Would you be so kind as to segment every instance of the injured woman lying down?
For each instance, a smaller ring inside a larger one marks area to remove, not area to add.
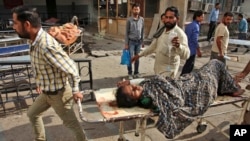
[[[235,82],[231,75],[226,71],[225,64],[217,60],[212,60],[198,70],[189,74],[184,75],[177,79],[165,78],[160,76],[156,76],[148,80],[144,80],[137,85],[132,85],[128,80],[124,81],[118,82],[118,89],[116,95],[116,99],[118,107],[127,107],[140,106],[146,108],[152,108],[157,107],[159,113],[159,117],[156,126],[158,130],[164,134],[166,138],[173,138],[185,129],[189,125],[194,121],[196,117],[205,113],[209,107],[213,102],[218,95],[227,95],[236,96],[241,95],[244,91]]]

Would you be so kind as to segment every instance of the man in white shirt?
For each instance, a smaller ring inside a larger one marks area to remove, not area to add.
[[[148,47],[142,52],[132,58],[132,62],[140,58],[140,57],[148,55],[155,52],[156,53],[155,57],[155,61],[154,68],[155,74],[159,74],[161,75],[170,77],[175,78],[177,74],[179,67],[180,63],[180,59],[184,59],[184,60],[188,59],[190,55],[190,51],[188,45],[187,37],[185,33],[177,24],[178,19],[179,17],[179,13],[177,8],[175,7],[168,7],[165,12],[165,18],[164,22],[165,26],[160,29],[154,36],[154,38],[152,42],[149,47]]]

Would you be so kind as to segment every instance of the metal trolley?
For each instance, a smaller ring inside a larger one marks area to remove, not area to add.
[[[95,91],[85,91],[82,93],[92,95],[93,93],[97,101],[89,101],[92,103],[88,104],[84,104],[82,107],[82,103],[78,99],[78,107],[80,118],[82,121],[90,123],[102,123],[115,122],[119,122],[119,134],[118,141],[127,141],[125,137],[124,136],[124,121],[131,120],[136,120],[136,123],[135,136],[139,136],[140,132],[141,134],[141,141],[145,141],[146,136],[145,133],[147,126],[147,118],[152,117],[158,115],[155,113],[151,112],[151,110],[138,107],[130,108],[119,108],[115,106],[111,106],[115,99],[114,95],[116,88],[106,88],[108,89],[103,89]],[[96,112],[90,111],[88,110],[91,109],[95,111]]]
[[[227,133],[207,119],[208,117],[212,117],[235,112],[240,112],[240,115],[235,124],[239,124],[238,125],[242,123],[243,119],[249,105],[250,99],[250,95],[249,91],[246,91],[245,94],[242,95],[238,97],[224,96],[218,96],[216,100],[210,107],[211,108],[217,107],[225,105],[232,105],[236,108],[231,109],[231,108],[225,111],[216,113],[206,114],[206,112],[203,116],[199,116],[197,119],[198,125],[196,129],[198,133],[203,133],[206,129],[208,124],[215,128],[216,129],[222,134],[228,138],[229,138],[229,134]]]
[[[80,51],[84,52],[83,45],[84,45],[83,42],[83,29],[80,29],[81,32],[80,33],[77,39],[76,40],[76,41],[69,45],[66,45],[62,44],[63,49],[67,52],[68,55],[72,55],[73,54],[79,50],[82,50]]]
[[[141,132],[141,141],[145,141],[146,136],[145,133],[146,129],[150,126],[147,126],[147,120],[148,118],[157,116],[159,114],[154,113],[150,110],[137,107],[129,108],[119,108],[111,103],[115,102],[114,95],[116,88],[106,88],[108,89],[103,89],[95,91],[84,91],[83,94],[90,94],[90,95],[94,94],[96,101],[91,101],[91,104],[85,104],[82,108],[82,104],[79,100],[78,102],[79,114],[82,121],[93,123],[120,122],[119,127],[119,134],[118,141],[126,141],[124,134],[124,121],[135,119],[136,123],[135,135],[138,137]],[[246,90],[244,94],[238,97],[224,96],[218,96],[214,103],[210,106],[211,108],[218,107],[224,105],[231,104],[235,106],[235,109],[230,108],[226,111],[218,113],[214,113],[210,114],[205,113],[204,115],[196,117],[198,124],[196,129],[198,133],[203,133],[206,129],[208,124],[215,128],[224,135],[229,138],[229,135],[206,118],[210,117],[240,111],[240,116],[239,116],[237,124],[241,123],[250,101],[250,92]],[[92,109],[93,111],[88,110]]]

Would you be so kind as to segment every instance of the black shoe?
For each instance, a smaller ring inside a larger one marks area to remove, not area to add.
[[[231,52],[238,52],[238,48],[233,49],[235,50],[231,50]]]

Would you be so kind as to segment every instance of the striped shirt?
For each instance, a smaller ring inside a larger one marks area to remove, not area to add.
[[[36,85],[42,89],[40,90],[49,91],[53,91],[51,92],[58,90],[62,88],[66,85],[69,84],[69,78],[71,78],[73,83],[72,86],[72,91],[74,92],[78,92],[79,90],[78,84],[79,84],[80,79],[77,68],[74,62],[66,53],[62,48],[60,44],[51,36],[41,28],[38,33],[34,41],[31,45],[30,51],[31,61],[32,68],[35,76]]]

